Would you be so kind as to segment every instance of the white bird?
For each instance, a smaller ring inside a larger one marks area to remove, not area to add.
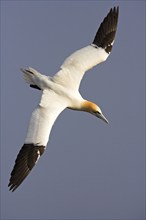
[[[13,170],[12,170],[9,184],[10,190],[14,191],[20,185],[30,172],[46,148],[49,138],[50,132],[54,123],[56,119],[63,110],[67,108],[77,110],[88,112],[108,123],[107,119],[104,116],[99,106],[91,102],[84,99],[79,92],[80,83],[84,75],[84,73],[98,64],[106,60],[110,53],[114,42],[117,25],[118,21],[119,7],[111,8],[109,12],[101,24],[91,45],[89,45],[81,49],[76,51],[67,58],[62,65],[57,73],[52,77],[46,76],[41,74],[36,70],[32,68],[25,69],[21,69],[24,74],[24,78],[27,83],[32,87],[37,89],[42,90],[42,96],[40,102],[38,106],[33,112],[30,121],[26,138],[23,146],[17,156]]]

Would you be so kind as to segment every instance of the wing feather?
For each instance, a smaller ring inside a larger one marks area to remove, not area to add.
[[[92,44],[85,47],[81,49],[76,51],[67,58],[62,65],[60,71],[53,77],[54,81],[55,81],[67,87],[78,90],[80,85],[80,81],[81,81],[84,75],[84,73],[98,64],[106,60],[110,53],[115,38],[115,34],[116,32],[118,19],[119,9],[114,7],[114,8],[110,10],[110,11],[104,19],[99,28],[94,39]]]
[[[27,134],[25,141],[25,143],[33,143],[36,145],[41,145],[46,146],[48,141],[50,132],[55,121],[58,116],[67,106],[66,100],[62,97],[55,93],[54,91],[50,90],[44,90],[42,96],[39,106],[33,111],[30,121]]]

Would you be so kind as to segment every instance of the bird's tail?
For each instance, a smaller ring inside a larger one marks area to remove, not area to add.
[[[31,86],[30,87],[41,90],[41,86],[39,85],[40,83],[41,77],[42,79],[42,74],[41,74],[36,70],[30,67],[27,69],[22,69],[24,68],[19,69],[23,72],[23,77],[26,82],[27,83]]]

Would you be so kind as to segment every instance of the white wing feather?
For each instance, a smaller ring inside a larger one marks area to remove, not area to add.
[[[105,50],[100,47],[96,48],[94,46],[90,45],[76,51],[67,58],[64,62],[61,67],[61,70],[53,77],[54,81],[67,87],[71,88],[78,91],[80,83],[84,75],[84,73],[98,64],[106,60],[109,55]]]
[[[50,132],[53,125],[56,119],[61,112],[67,107],[67,103],[65,99],[62,97],[61,97],[52,91],[50,90],[44,90],[43,93],[39,106],[33,111],[30,121],[27,134],[25,141],[25,143],[33,143],[33,144],[46,146],[49,139]]]

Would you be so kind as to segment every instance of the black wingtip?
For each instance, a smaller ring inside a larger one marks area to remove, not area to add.
[[[24,180],[28,175],[36,163],[39,158],[43,153],[45,149],[46,148],[42,145],[26,144],[25,143],[19,152],[17,156],[13,170],[12,169],[10,180],[8,186],[10,191],[14,192]]]
[[[112,47],[114,40],[116,32],[118,20],[119,12],[119,6],[116,7],[112,8],[111,8],[109,12],[105,18],[104,19],[99,28],[93,41],[93,45],[100,47],[102,47],[108,53],[110,53],[112,49]]]

